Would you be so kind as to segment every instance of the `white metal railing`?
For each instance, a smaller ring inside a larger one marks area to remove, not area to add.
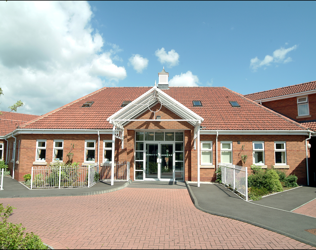
[[[241,166],[222,163],[217,164],[221,169],[221,180],[223,184],[230,187],[244,196],[246,201],[248,201],[248,176],[247,167],[243,167]]]
[[[92,187],[96,183],[95,176],[97,165],[91,165],[86,167],[74,166],[64,166],[32,167],[31,174],[31,179],[29,183],[30,188],[33,189],[66,188],[75,188]],[[24,183],[27,185],[28,187],[28,183]]]
[[[3,180],[4,174],[4,170],[2,167],[1,172],[0,176],[1,174],[0,179],[0,190],[3,190]]]
[[[130,178],[130,162],[125,162],[118,162],[114,163],[114,181],[128,181]],[[111,171],[112,167],[111,163],[103,163],[100,168],[100,180],[106,181],[110,181],[111,179]]]

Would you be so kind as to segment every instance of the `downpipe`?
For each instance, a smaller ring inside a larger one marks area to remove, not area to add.
[[[16,157],[16,138],[13,134],[12,132],[12,136],[15,140],[14,142],[13,153],[13,168],[12,175],[12,179],[14,179],[15,172],[15,168],[16,160],[15,162]]]
[[[308,156],[308,140],[312,139],[311,138],[311,131],[309,134],[309,137],[306,139],[305,140],[306,156],[306,163],[307,179],[307,186],[309,186],[309,171]]]

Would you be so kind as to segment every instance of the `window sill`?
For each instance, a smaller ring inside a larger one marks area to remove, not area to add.
[[[213,169],[216,167],[213,165],[200,165],[200,169]]]
[[[46,161],[44,162],[35,162],[37,161],[33,162],[33,165],[43,166],[48,164],[47,163]]]
[[[275,165],[272,167],[279,169],[288,169],[291,167],[288,165]]]
[[[310,118],[312,116],[310,115],[305,115],[303,116],[297,116],[296,119],[305,118]]]
[[[89,166],[97,164],[94,162],[84,162],[86,163],[82,163],[83,168],[84,166],[88,167]]]
[[[261,167],[262,169],[266,169],[267,167],[267,165],[255,164],[254,165],[258,166],[256,167]]]
[[[101,163],[101,166],[107,166],[112,165],[112,162],[105,162]]]

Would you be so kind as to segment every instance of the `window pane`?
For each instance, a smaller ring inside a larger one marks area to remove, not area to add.
[[[136,152],[136,160],[143,160],[143,152]]]
[[[183,151],[183,143],[175,143],[175,150],[178,151]]]
[[[229,143],[222,143],[222,149],[231,149],[231,144]]]
[[[104,161],[112,161],[112,150],[105,150],[104,153]]]
[[[62,161],[63,159],[63,150],[61,149],[55,149],[55,154],[54,158],[56,158],[53,160],[58,161]]]
[[[263,143],[254,143],[254,149],[263,149]]]
[[[202,149],[211,149],[211,143],[202,143]]]
[[[277,164],[285,164],[285,152],[275,152],[275,159]]]
[[[95,161],[95,150],[86,150],[86,159],[84,160],[89,161]]]
[[[60,142],[55,142],[55,147],[63,147],[62,143],[63,144],[64,143]]]
[[[300,104],[302,105],[298,105],[298,115],[301,115],[299,116],[304,115],[308,115],[308,104]]]
[[[202,152],[202,156],[201,159],[202,163],[212,164],[211,159],[211,153],[213,152],[208,151],[210,152]]]
[[[263,152],[255,152],[254,154],[255,164],[264,164],[263,157]]]
[[[145,140],[148,141],[154,141],[154,132],[145,132]]]
[[[0,148],[4,147],[3,146],[3,144],[0,144]]]
[[[221,162],[224,163],[232,163],[231,152],[222,152],[221,155]]]
[[[38,147],[45,147],[45,142],[38,142]]]
[[[144,139],[144,132],[136,132],[136,141],[143,141]]]
[[[37,160],[45,160],[46,158],[46,149],[38,149],[37,154]]]
[[[165,132],[165,141],[174,141],[174,132]]]
[[[135,171],[136,176],[136,180],[143,180],[143,171]]]
[[[182,171],[184,168],[184,163],[182,162],[176,162],[175,165],[175,170]]]
[[[181,160],[182,162],[183,158],[183,153],[181,152],[182,153],[179,152],[174,153],[176,154],[176,160]]]
[[[87,147],[91,147],[94,148],[94,142],[87,142]]]
[[[277,143],[276,145],[276,149],[284,149],[284,143]]]
[[[0,154],[0,159],[3,159],[3,151],[1,149]]]
[[[112,142],[105,142],[105,147],[108,148],[112,148]]]
[[[156,132],[155,135],[155,141],[164,141],[164,132]]]
[[[136,150],[143,150],[143,146],[144,146],[142,142],[136,142]]]
[[[183,132],[176,132],[175,135],[175,140],[178,141],[183,141]]]
[[[178,180],[183,180],[184,178],[183,177],[184,173],[182,172],[175,172],[175,179]]]
[[[136,163],[136,170],[143,170],[143,162],[141,161],[136,161],[135,165]]]

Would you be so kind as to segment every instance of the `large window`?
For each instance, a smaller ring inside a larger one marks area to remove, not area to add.
[[[225,163],[232,164],[232,142],[221,142],[221,163]]]
[[[45,162],[46,160],[46,140],[37,140],[36,149],[36,161],[41,161]]]
[[[4,156],[3,151],[4,153],[4,144],[2,143],[0,143],[0,160],[3,160]]]
[[[86,141],[85,142],[85,162],[93,162],[94,164],[95,160],[95,147],[96,141],[94,140],[88,140]]]
[[[53,157],[53,161],[63,161],[63,144],[64,144],[63,140],[54,140]]]
[[[112,141],[104,141],[103,144],[103,162],[108,162],[108,163],[112,162]]]
[[[275,164],[284,165],[286,165],[286,143],[284,142],[275,142]]]
[[[298,116],[304,116],[309,115],[309,109],[308,98],[307,96],[305,97],[299,97],[297,98],[297,102]]]
[[[212,160],[212,141],[204,141],[202,142],[201,143],[201,165],[212,165],[213,161]]]
[[[260,165],[264,165],[264,142],[253,142],[253,164]]]

